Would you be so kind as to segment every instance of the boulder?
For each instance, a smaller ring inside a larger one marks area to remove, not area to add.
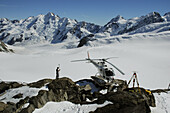
[[[5,106],[4,110],[0,112],[3,113],[14,113],[16,110],[17,109],[15,104],[11,102],[7,102],[7,104]]]
[[[61,78],[53,80],[49,85],[48,83],[48,87],[50,91],[51,89],[55,94],[57,97],[55,98],[59,101],[70,101],[74,103],[80,103],[81,101],[81,93],[79,89],[79,86],[75,84],[76,83],[71,80],[71,79],[64,77],[65,78]]]
[[[123,80],[119,79],[114,79],[111,83],[107,84],[109,83],[106,84],[108,88],[108,92],[116,90],[117,91],[122,91],[127,88],[128,88],[127,82]]]
[[[0,112],[3,112],[8,105],[2,102],[0,102]]]
[[[153,95],[151,91],[145,89],[140,87],[141,88],[136,87],[134,88],[128,88],[123,91],[133,92],[132,93],[143,95],[142,96],[148,105],[154,107],[156,106],[155,101],[154,95]]]
[[[0,93],[2,93],[9,89],[13,88],[17,88],[22,86],[24,85],[17,82],[2,82],[4,81],[0,82],[0,87],[1,85],[0,89]]]
[[[100,96],[96,102],[98,104],[102,104],[106,101],[112,102],[114,104],[109,104],[103,107],[99,108],[98,108],[94,111],[90,113],[94,113],[124,113],[150,113],[150,109],[148,105],[142,95],[138,93],[135,93],[123,91],[118,91],[120,92],[110,92],[102,96]]]

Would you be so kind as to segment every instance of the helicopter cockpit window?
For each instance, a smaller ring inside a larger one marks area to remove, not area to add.
[[[105,69],[106,76],[113,76],[114,75],[112,71],[107,69]]]

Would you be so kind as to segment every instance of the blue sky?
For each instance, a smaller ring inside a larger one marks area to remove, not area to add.
[[[40,14],[47,14],[48,12],[52,12],[60,16],[61,17],[66,17],[80,21],[85,21],[90,22],[101,25],[104,25],[114,17],[118,15],[120,15],[127,19],[134,17],[145,15],[149,13],[154,11],[158,12],[162,15],[163,15],[168,12],[170,12],[170,0],[0,0],[0,18],[19,19],[24,19],[30,16],[36,16]]]

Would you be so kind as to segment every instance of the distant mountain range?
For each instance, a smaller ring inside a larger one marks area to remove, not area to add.
[[[77,40],[77,41],[85,37],[89,36],[97,38],[101,36],[107,37],[108,36],[112,36],[126,34],[133,34],[151,32],[156,32],[156,33],[170,30],[170,12],[165,14],[166,15],[162,16],[157,12],[153,12],[148,14],[147,15],[126,20],[122,16],[118,15],[118,16],[112,19],[106,25],[102,26],[82,21],[83,22],[79,22],[76,20],[71,19],[67,18],[61,18],[53,13],[49,12],[48,14],[28,17],[27,19],[15,20],[10,20],[6,18],[0,18],[0,40],[10,45],[12,45],[18,43],[30,44],[39,43],[46,43],[44,42],[53,43],[57,43],[62,42],[66,40]]]

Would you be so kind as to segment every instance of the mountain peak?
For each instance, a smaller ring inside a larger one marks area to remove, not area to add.
[[[111,22],[118,22],[120,20],[124,19],[122,16],[118,15],[116,17],[111,20]]]
[[[142,17],[151,17],[152,16],[161,17],[161,15],[157,12],[152,12],[150,13],[145,16]]]
[[[55,14],[51,12],[49,12],[45,15],[51,16],[55,16]]]
[[[50,18],[50,17],[54,17],[57,18],[55,17],[60,18],[59,16],[54,14],[55,13],[49,12],[44,16]]]

